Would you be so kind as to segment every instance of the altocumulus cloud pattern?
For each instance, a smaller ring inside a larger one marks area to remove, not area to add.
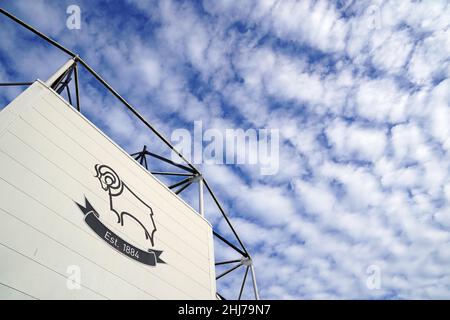
[[[450,298],[450,5],[447,1],[231,1],[126,1],[114,3],[107,1],[1,1],[2,6],[76,51],[98,71],[168,137],[175,128],[191,128],[194,121],[201,120],[211,128],[276,128],[280,130],[280,169],[277,175],[261,176],[257,166],[203,165],[205,175],[218,191],[232,217],[238,231],[253,254],[262,298],[286,299],[291,298]],[[38,78],[45,79],[67,59],[58,51],[47,46],[25,31],[1,19],[0,79],[7,81],[28,81]],[[99,91],[93,81],[82,82],[83,107],[87,116],[127,150],[136,151],[149,142],[147,134],[120,109],[112,98]],[[81,30],[68,30],[66,9],[71,3],[81,7]],[[1,89],[0,100],[2,107],[19,93],[18,88]],[[222,284],[223,296],[233,296],[241,278]],[[208,212],[208,204],[205,212],[214,225],[220,216]],[[216,243],[216,256],[227,258],[225,251]],[[375,286],[369,284],[374,271],[378,278]],[[218,230],[227,235],[227,228],[219,223]]]

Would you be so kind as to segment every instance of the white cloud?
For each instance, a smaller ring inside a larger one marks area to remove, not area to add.
[[[433,78],[438,76],[443,77],[448,76],[450,71],[450,67],[447,53],[450,52],[450,30],[441,30],[437,31],[429,37],[426,38],[417,44],[408,67],[408,72],[412,80],[416,83],[422,85],[429,85]]]
[[[336,120],[327,127],[327,136],[332,145],[335,152],[338,157],[351,160],[352,159],[370,161],[375,161],[381,157],[384,154],[387,142],[385,131],[370,128],[366,128],[355,125],[348,125],[339,120]]]
[[[361,83],[355,98],[357,116],[358,115],[368,120],[384,122],[397,122],[404,121],[405,117],[405,111],[407,99],[407,94],[401,91],[393,81],[389,79],[368,80]]]
[[[403,30],[398,32],[391,35],[375,48],[373,50],[373,62],[381,69],[390,73],[398,73],[405,64],[412,48],[412,43],[407,31]]]

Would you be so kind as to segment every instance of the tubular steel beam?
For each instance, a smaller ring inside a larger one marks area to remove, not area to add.
[[[77,56],[71,51],[60,44],[34,28],[29,25],[5,10],[1,8],[0,9],[0,13],[1,13],[14,21],[27,29],[40,37],[49,43],[63,51],[69,55],[73,57]]]
[[[249,255],[246,249],[231,223],[226,214],[224,210],[213,192],[208,183],[206,179],[203,179],[204,183],[204,184],[212,197],[217,206],[221,212],[226,221],[243,250],[244,250],[245,254],[242,254],[246,257],[250,256]]]
[[[222,300],[226,300],[224,297],[217,292],[216,291],[216,295]]]
[[[145,161],[145,156],[142,155],[136,158],[136,160],[138,160],[141,165],[145,165],[144,159]]]
[[[114,89],[94,70],[81,58],[77,57],[77,60],[102,84],[119,100],[140,120],[172,150],[176,154],[196,173],[200,172],[177,150],[175,148],[167,139],[146,120],[138,111],[134,108]]]
[[[186,184],[181,188],[174,193],[178,195],[179,194],[192,184],[192,182],[190,182]]]
[[[65,88],[69,88],[69,84],[71,81],[72,80],[73,66],[66,72],[66,73],[64,77],[60,82],[55,88],[57,93],[60,94],[64,91]],[[71,105],[73,104],[71,103],[70,103]],[[58,86],[59,84],[59,88]]]
[[[171,160],[156,154],[149,152],[145,153],[150,156],[158,159],[172,165],[185,170],[194,174],[199,173],[197,172],[196,172],[192,169],[183,165],[177,163]]]
[[[238,298],[238,300],[241,300],[242,295],[245,284],[249,269],[249,266],[246,266],[246,270],[245,273],[241,287],[240,292]]]
[[[148,167],[146,159],[146,153],[147,147],[148,146],[144,145],[143,150],[139,152],[131,154],[131,156],[135,157],[134,159],[137,161],[148,170]]]
[[[76,104],[77,111],[81,112],[80,111],[81,107],[80,106],[79,86],[78,71],[77,63],[75,63],[74,68],[74,76],[75,82],[76,98],[77,106]]]
[[[9,83],[0,83],[0,86],[28,86],[33,84],[33,82],[13,82]]]
[[[224,272],[218,276],[216,277],[216,281],[217,280],[230,273],[235,270],[241,266],[242,266],[242,263],[240,263],[238,264],[232,268]]]
[[[238,248],[237,247],[222,236],[213,230],[213,235],[215,236],[223,242],[225,243],[239,253],[243,256],[246,257],[248,257],[248,253],[245,252]]]
[[[70,105],[74,105],[72,104],[72,100],[70,90],[68,85],[64,88],[66,88],[66,90],[68,97]]]
[[[191,174],[196,174],[199,172],[196,172],[192,169],[183,165],[177,163],[171,160],[159,155],[155,154],[151,152],[146,151],[146,155],[156,158],[162,161],[172,165],[179,168],[187,171],[193,173]]]
[[[150,172],[151,174],[155,175],[159,175],[176,176],[195,176],[192,174],[184,173],[168,172],[151,171]]]
[[[223,265],[233,263],[237,263],[243,261],[240,259],[236,260],[232,260],[220,262],[215,263],[216,266],[221,265]]]
[[[186,178],[170,186],[169,185],[169,189],[172,189],[184,184],[192,181],[192,177],[188,177],[190,178]]]
[[[143,159],[144,159],[145,168],[148,170],[148,166],[147,159],[144,155]]]

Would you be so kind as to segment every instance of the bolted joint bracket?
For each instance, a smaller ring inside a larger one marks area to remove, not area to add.
[[[203,176],[199,173],[197,174],[195,174],[191,179],[192,182],[196,182],[203,181]]]
[[[249,267],[253,265],[253,263],[250,257],[243,257],[241,260],[241,264],[245,266],[248,266]]]

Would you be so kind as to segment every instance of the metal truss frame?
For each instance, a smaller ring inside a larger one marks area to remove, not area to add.
[[[70,104],[79,112],[81,112],[81,107],[79,85],[78,67],[81,66],[87,71],[101,84],[111,93],[139,120],[170,149],[173,153],[177,155],[184,164],[177,163],[167,158],[149,151],[145,145],[141,151],[131,154],[132,157],[153,175],[169,176],[176,177],[183,177],[185,178],[167,187],[178,195],[194,183],[198,183],[199,198],[198,199],[198,211],[200,215],[204,217],[204,186],[222,215],[238,244],[236,245],[213,229],[213,235],[223,243],[238,253],[241,257],[238,259],[216,262],[214,266],[233,265],[233,266],[215,277],[217,281],[241,267],[245,267],[245,272],[241,286],[239,291],[238,300],[241,300],[249,270],[252,277],[252,282],[255,299],[259,300],[259,295],[254,267],[251,257],[232,224],[229,218],[209,184],[198,169],[192,164],[157,130],[104,79],[79,56],[59,43],[13,15],[0,7],[0,13],[33,33],[53,46],[70,56],[70,60],[65,63],[59,70],[46,81],[47,85],[60,94],[65,90]],[[151,157],[184,171],[185,172],[174,172],[152,171],[148,167],[147,157]],[[11,86],[29,86],[34,82],[11,82],[9,83],[0,83],[0,87]],[[75,106],[73,103],[69,84],[74,77],[75,87]],[[216,295],[218,299],[226,300],[218,291]]]

